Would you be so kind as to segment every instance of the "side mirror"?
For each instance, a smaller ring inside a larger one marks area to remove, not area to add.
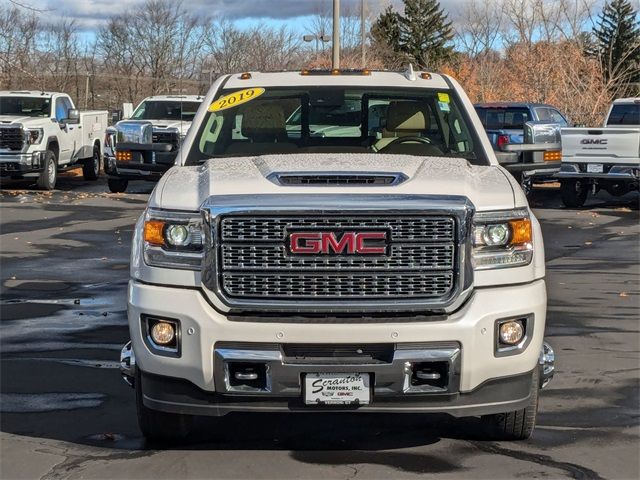
[[[524,124],[524,143],[527,144],[555,143],[559,143],[561,140],[560,129],[559,125],[540,122],[531,121]]]
[[[122,108],[122,119],[130,119],[133,113],[133,104],[131,103],[123,103]]]
[[[79,110],[75,109],[69,109],[67,114],[67,118],[65,119],[64,119],[63,123],[70,124],[78,124],[80,121],[80,114]]]
[[[124,120],[119,122],[115,125],[116,135],[116,144],[134,144],[148,146],[152,144],[152,139],[153,127],[151,122],[143,121],[128,121]]]

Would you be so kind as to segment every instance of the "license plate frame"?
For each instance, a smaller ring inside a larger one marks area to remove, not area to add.
[[[587,165],[587,170],[586,168],[587,173],[603,173],[604,171],[604,165],[600,163],[590,163],[588,164]]]
[[[308,372],[303,375],[303,400],[306,405],[342,405],[346,406],[361,405],[368,405],[371,401],[371,376],[369,373],[355,372]]]

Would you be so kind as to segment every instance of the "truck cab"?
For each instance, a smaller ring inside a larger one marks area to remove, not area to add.
[[[156,181],[173,165],[181,144],[204,97],[197,95],[156,95],[145,99],[136,107],[131,117],[120,122],[107,132],[106,143],[108,147],[105,151],[105,169],[109,175],[108,188],[113,192],[122,192],[126,190],[129,181],[134,180]],[[122,143],[118,148],[117,127],[123,128],[138,129],[145,132],[140,136],[147,139],[147,146],[134,151],[123,147]],[[152,150],[152,143],[159,147]],[[116,152],[121,151],[119,158]]]

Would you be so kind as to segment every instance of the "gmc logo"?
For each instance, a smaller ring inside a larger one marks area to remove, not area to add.
[[[387,232],[344,232],[338,239],[338,235],[334,232],[298,232],[289,234],[289,247],[292,254],[361,254],[365,255],[386,254],[387,249],[386,244],[387,236]]]
[[[607,139],[582,139],[580,143],[584,145],[607,145],[608,141]]]

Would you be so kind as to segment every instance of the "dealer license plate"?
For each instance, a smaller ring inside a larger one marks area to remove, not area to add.
[[[368,373],[306,373],[305,378],[304,399],[306,404],[316,404],[320,405],[325,404],[369,404],[371,395],[370,392],[370,377]]]
[[[603,164],[587,164],[587,172],[590,173],[603,173]]]

